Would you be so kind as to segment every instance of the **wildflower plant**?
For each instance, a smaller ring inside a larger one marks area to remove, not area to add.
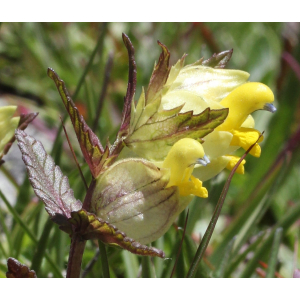
[[[243,71],[224,69],[231,57],[232,50],[213,55],[209,60],[201,59],[193,64],[184,66],[185,54],[173,67],[169,66],[170,54],[166,46],[159,42],[162,52],[154,68],[147,90],[143,89],[137,103],[134,99],[136,88],[136,67],[133,47],[128,37],[123,33],[123,40],[128,51],[129,61],[129,75],[120,128],[114,143],[103,146],[94,132],[87,124],[72,100],[64,83],[52,68],[48,68],[48,75],[54,82],[69,115],[83,155],[92,175],[92,179],[83,202],[76,199],[68,181],[41,143],[21,130],[16,130],[16,136],[29,177],[30,182],[37,197],[44,202],[46,210],[52,221],[58,224],[60,229],[69,234],[72,239],[68,264],[67,277],[80,277],[82,257],[87,239],[97,239],[109,245],[115,245],[138,255],[166,257],[163,251],[147,245],[165,234],[181,212],[186,208],[195,196],[206,199],[208,192],[204,182],[220,173],[225,168],[244,174],[245,160],[234,154],[239,148],[243,148],[255,157],[259,157],[261,150],[258,143],[262,141],[262,134],[254,128],[254,120],[251,116],[252,112],[261,109],[275,112],[273,92],[262,83],[248,82],[249,74]],[[34,272],[28,269],[27,273]]]

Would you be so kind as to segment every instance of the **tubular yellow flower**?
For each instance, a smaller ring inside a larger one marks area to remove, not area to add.
[[[165,168],[170,169],[170,179],[167,187],[174,186],[178,186],[180,195],[185,196],[192,194],[201,197],[208,197],[208,193],[206,188],[202,187],[202,182],[194,177],[192,175],[193,170],[196,163],[201,163],[205,165],[209,162],[205,156],[203,147],[200,143],[195,140],[188,138],[183,138],[174,144],[163,163],[162,167]]]
[[[238,87],[222,100],[220,103],[222,105],[229,108],[229,113],[224,123],[219,126],[217,130],[227,130],[236,129],[242,127],[243,123],[250,114],[255,111],[265,109],[266,105],[272,103],[274,100],[274,96],[270,88],[265,85],[261,83],[253,82],[248,82]]]
[[[242,71],[234,70],[216,69],[204,66],[196,65],[190,65],[180,68],[179,61],[171,70],[168,80],[164,88],[162,96],[160,109],[172,109],[178,106],[182,105],[181,113],[193,110],[194,113],[200,113],[208,107],[214,109],[229,108],[229,112],[227,117],[223,124],[219,125],[215,130],[204,137],[203,149],[211,162],[206,168],[200,165],[196,165],[193,172],[193,175],[203,181],[207,180],[215,176],[225,168],[232,169],[234,161],[229,155],[241,147],[246,150],[259,139],[260,132],[254,129],[254,120],[250,114],[257,110],[264,109],[272,112],[276,111],[275,107],[271,104],[274,100],[274,96],[272,92],[266,85],[256,82],[245,82],[249,79],[249,74]],[[249,153],[256,157],[260,157],[261,151],[260,145],[256,144]],[[239,170],[239,173],[244,173],[242,165]],[[263,140],[262,136],[258,142]]]
[[[218,131],[227,131],[233,134],[233,137],[230,144],[232,146],[240,146],[246,150],[259,139],[260,132],[254,129],[249,128],[245,128],[245,124],[243,125],[249,115],[254,111],[267,108],[272,111],[275,109],[271,104],[274,100],[274,96],[271,90],[265,85],[261,83],[249,82],[238,87],[220,102],[223,106],[229,108],[229,113],[224,123],[217,128]],[[251,149],[250,154],[256,157],[260,157],[261,151],[261,147],[257,144]],[[263,140],[262,136],[258,142]]]

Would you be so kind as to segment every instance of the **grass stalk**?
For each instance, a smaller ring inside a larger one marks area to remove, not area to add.
[[[36,245],[38,244],[38,240],[28,227],[22,220],[19,215],[11,205],[4,195],[0,189],[0,195],[8,209],[12,215],[14,219],[21,227],[24,231]],[[61,278],[63,277],[60,271],[56,266],[56,265],[47,252],[45,252],[45,257],[52,268],[53,271],[56,276]]]

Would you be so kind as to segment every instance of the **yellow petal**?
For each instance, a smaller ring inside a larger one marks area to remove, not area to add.
[[[192,194],[193,195],[203,198],[207,198],[208,196],[208,192],[206,188],[204,187],[202,187],[202,183],[199,179],[194,177],[195,176],[192,176],[190,177],[191,181],[186,182],[182,182],[179,186],[178,185],[179,189],[180,196],[187,196]]]
[[[229,113],[227,118],[224,123],[219,126],[217,130],[227,130],[236,129],[242,126],[243,123],[249,115],[253,112],[257,110],[264,109],[265,105],[274,101],[274,95],[270,88],[265,85],[261,83],[253,82],[248,82],[238,87],[220,102],[224,107],[229,107]]]
[[[241,127],[237,130],[230,130],[233,135],[233,137],[230,145],[233,146],[239,146],[243,148],[243,149],[247,151],[251,145],[253,145],[256,141],[260,142],[264,139],[262,135],[258,141],[258,139],[261,133],[257,130],[248,128],[243,128]],[[256,145],[251,149],[250,154],[256,157],[260,157],[261,152],[261,148],[258,144],[254,144]]]
[[[235,166],[239,160],[241,158],[237,156],[233,156],[229,155],[226,157],[230,158],[230,160],[226,167],[227,169],[232,170]],[[244,165],[246,162],[246,161],[244,158],[238,167],[236,171],[236,173],[240,174],[244,174]]]
[[[175,143],[169,152],[163,164],[163,168],[170,169],[171,171],[170,179],[169,183],[167,187],[171,186],[180,185],[183,180],[187,182],[193,170],[194,165],[198,159],[204,157],[204,153],[203,146],[197,141],[193,139],[188,138],[184,138]]]

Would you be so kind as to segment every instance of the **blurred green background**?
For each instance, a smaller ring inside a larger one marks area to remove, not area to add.
[[[19,113],[39,112],[39,117],[25,130],[43,143],[46,149],[60,166],[64,174],[68,176],[76,198],[84,200],[84,188],[63,133],[56,141],[57,130],[60,125],[60,116],[65,116],[65,109],[53,82],[47,75],[47,67],[53,68],[64,81],[73,99],[89,125],[93,126],[98,104],[104,89],[106,93],[96,131],[103,144],[114,139],[120,123],[123,100],[126,93],[128,72],[128,61],[127,52],[122,40],[122,32],[126,33],[134,44],[137,67],[137,100],[143,87],[147,86],[155,63],[158,59],[161,49],[157,44],[157,39],[167,46],[171,54],[171,64],[175,63],[183,54],[187,52],[186,64],[192,63],[202,57],[207,59],[214,53],[233,48],[233,57],[226,68],[245,70],[251,74],[250,80],[266,83],[274,92],[277,111],[274,115],[260,111],[254,113],[257,130],[265,131],[261,158],[247,157],[246,175],[235,175],[210,244],[195,277],[292,277],[295,269],[299,268],[300,173],[299,168],[300,111],[299,107],[300,87],[300,25],[296,23],[1,23],[0,28],[0,106],[17,104]],[[29,184],[19,150],[15,143],[0,169],[0,222],[0,276],[5,277],[7,258],[11,256],[36,269],[38,277],[57,277],[65,274],[70,241],[68,236],[50,223],[42,204],[38,202]],[[170,277],[181,238],[186,211],[179,218],[178,227],[174,226],[153,245],[164,250],[171,260],[145,259],[116,248],[108,247],[107,251],[111,277]],[[200,240],[206,229],[229,172],[225,171],[216,178],[204,183],[209,189],[209,199],[194,199],[189,208],[189,217],[186,234],[174,277],[182,277],[186,275]],[[103,277],[97,244],[88,241],[82,265],[86,277]],[[66,126],[73,146],[87,179],[90,180],[88,168],[84,163],[77,140],[68,119]],[[17,213],[23,222],[17,221],[12,213]],[[46,247],[48,258],[44,257]],[[11,204],[11,209],[3,197]]]

